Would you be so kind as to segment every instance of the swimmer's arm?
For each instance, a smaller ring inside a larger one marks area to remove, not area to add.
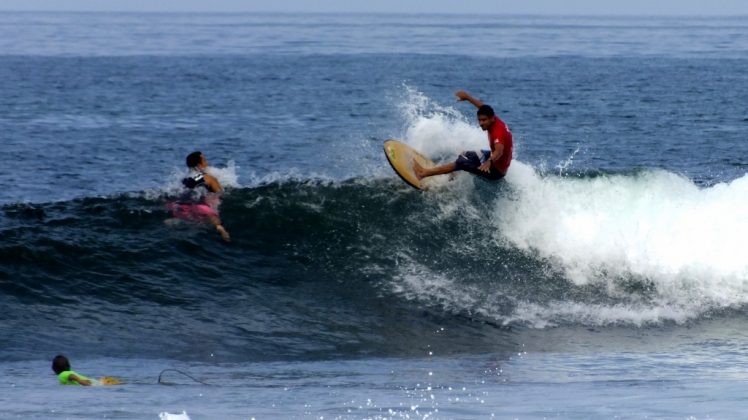
[[[220,184],[216,178],[211,175],[205,173],[204,178],[204,179],[206,183],[210,188],[213,192],[219,192],[223,191],[223,190]]]
[[[477,109],[484,105],[484,103],[478,99],[472,96],[463,90],[458,90],[455,94],[458,98],[459,101],[467,101],[474,105]]]
[[[81,385],[84,386],[89,386],[93,383],[89,380],[83,379],[74,374],[70,374],[68,378],[70,380],[76,382]]]

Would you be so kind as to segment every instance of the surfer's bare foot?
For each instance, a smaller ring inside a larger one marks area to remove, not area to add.
[[[418,180],[424,179],[425,175],[425,171],[418,162],[414,159],[412,162],[412,166],[415,174]]]

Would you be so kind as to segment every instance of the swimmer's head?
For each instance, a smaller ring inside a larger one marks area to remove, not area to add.
[[[186,164],[188,168],[195,168],[203,164],[207,164],[204,155],[200,151],[196,151],[189,154],[186,159]]]
[[[57,355],[52,362],[52,369],[56,374],[60,374],[62,372],[71,370],[70,364],[68,359],[63,355]]]

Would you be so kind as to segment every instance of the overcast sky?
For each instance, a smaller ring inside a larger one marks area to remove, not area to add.
[[[668,15],[719,16],[748,15],[748,0],[419,0],[275,0],[271,1],[249,0],[0,0],[0,10],[39,11],[144,11],[167,12],[353,12],[398,13],[534,14],[591,15]]]

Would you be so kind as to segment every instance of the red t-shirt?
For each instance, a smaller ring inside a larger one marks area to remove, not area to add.
[[[507,173],[512,157],[513,142],[512,135],[507,125],[498,117],[494,115],[494,121],[487,131],[490,147],[492,152],[494,151],[497,144],[502,144],[504,147],[501,157],[496,161],[492,162],[492,164],[497,170],[503,174]]]

